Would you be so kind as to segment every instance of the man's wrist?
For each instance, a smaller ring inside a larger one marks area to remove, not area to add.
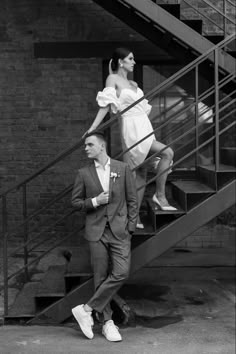
[[[96,208],[100,205],[99,204],[97,200],[97,197],[95,197],[91,199],[92,201],[93,207]]]

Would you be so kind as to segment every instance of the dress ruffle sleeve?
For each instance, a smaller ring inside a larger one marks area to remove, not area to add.
[[[118,112],[120,109],[120,103],[118,97],[117,97],[115,88],[111,87],[107,87],[102,90],[104,91],[99,91],[97,95],[96,100],[100,108],[101,107],[106,107],[109,105],[111,106],[111,110],[114,114]]]
[[[147,99],[145,99],[141,102],[143,102],[143,108],[146,114],[149,115],[150,112],[152,108],[153,107],[149,104]]]

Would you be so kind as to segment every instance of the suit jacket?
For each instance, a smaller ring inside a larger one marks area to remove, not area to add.
[[[109,221],[110,227],[115,236],[123,239],[131,233],[135,231],[138,213],[137,195],[135,183],[132,173],[129,167],[126,163],[116,160],[110,159],[110,172],[112,175],[112,172],[117,174],[117,179],[110,178],[109,189],[109,203],[105,205],[101,205],[94,209],[91,199],[99,195],[103,190],[97,174],[96,168],[93,161],[90,165],[79,170],[75,182],[72,194],[72,205],[81,211],[86,211],[85,230],[85,238],[90,241],[96,241],[100,239],[105,229],[106,222]]]

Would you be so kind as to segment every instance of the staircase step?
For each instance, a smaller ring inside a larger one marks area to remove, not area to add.
[[[65,283],[64,281],[65,267],[64,265],[60,266],[56,265],[58,266],[50,266],[48,270],[42,280],[39,286],[36,296],[36,298],[53,297],[60,297],[64,296],[65,292]]]
[[[230,165],[220,164],[218,170],[217,168],[217,172],[224,173],[232,172],[235,173],[236,171],[236,167]],[[215,165],[208,165],[206,166],[200,166],[200,167],[210,171],[214,171],[215,173],[216,167],[215,169]]]
[[[235,182],[232,182],[226,187],[214,194],[209,198],[205,199],[198,207],[194,208],[184,215],[178,218],[172,223],[168,224],[146,242],[132,251],[132,260],[130,273],[131,275],[135,273],[140,269],[149,264],[159,256],[178,243],[215,217],[234,204],[235,200]],[[93,293],[93,281],[92,279],[79,286],[53,305],[41,312],[37,314],[33,320],[29,321],[30,324],[47,323],[61,323],[68,319],[71,315],[71,308],[75,306],[79,303],[85,303]],[[150,269],[147,270],[150,274]]]
[[[220,160],[226,164],[227,165],[229,165],[233,167],[236,167],[236,147],[221,147],[220,150]]]
[[[145,210],[144,214],[140,213],[140,219],[144,226],[144,229],[136,229],[133,235],[132,239],[132,243],[138,239],[139,239],[143,240],[146,236],[150,236],[154,234],[154,230],[151,219],[149,213],[147,215],[147,211]],[[145,201],[147,200],[145,197]]]
[[[157,3],[159,6],[168,12],[172,15],[176,17],[178,19],[180,19],[180,5],[178,4],[159,4]]]
[[[202,34],[202,28],[203,24],[202,20],[181,20],[182,22],[200,34]]]
[[[66,293],[70,292],[73,289],[77,286],[81,284],[82,284],[93,276],[90,259],[90,253],[89,248],[87,243],[83,245],[83,246],[75,248],[70,252],[72,252],[72,256],[70,261],[68,264],[67,270],[65,274],[65,285]]]
[[[209,193],[214,192],[214,190],[196,180],[192,180],[194,181],[178,181],[172,182],[172,184],[187,194],[196,194]]]
[[[150,197],[147,201],[149,210],[149,214],[151,218],[153,227],[155,231],[155,232],[159,229],[167,224],[168,224],[177,218],[185,214],[187,213],[174,201],[170,199],[169,198],[169,203],[173,206],[177,208],[177,210],[173,211],[166,211],[160,210],[152,200]]]
[[[236,167],[222,164],[220,164],[218,170],[216,171],[215,165],[201,166],[198,167],[198,170],[199,178],[202,182],[215,189],[219,189],[221,188],[227,183],[235,179],[236,175]]]
[[[91,273],[90,255],[90,251],[87,243],[80,247],[74,248],[73,247],[71,259],[68,265],[65,275],[67,277],[73,274]]]
[[[214,189],[202,183],[197,180],[192,180],[194,181],[179,181],[171,182],[171,183],[173,187],[173,195],[174,199],[178,201],[180,205],[183,210],[187,211],[194,207],[197,204],[205,199],[209,196],[215,193]]]
[[[227,51],[229,54],[235,58],[236,58],[236,51],[232,50],[234,51]]]
[[[180,168],[175,168],[172,173],[168,175],[168,181],[172,181],[181,179],[182,180],[192,180],[196,179],[196,171],[194,167],[194,169]]]
[[[8,317],[7,315],[6,319],[29,318],[27,319],[34,317],[36,310],[35,297],[37,293],[39,285],[39,282],[30,282],[25,284],[23,288],[19,293],[15,300],[14,304],[12,306],[9,310]]]

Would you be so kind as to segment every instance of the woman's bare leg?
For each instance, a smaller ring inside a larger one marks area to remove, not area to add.
[[[157,175],[161,174],[156,180],[156,196],[162,206],[168,206],[169,204],[166,198],[165,188],[168,172],[168,167],[170,166],[171,162],[173,159],[174,154],[172,149],[168,147],[162,152],[159,155],[161,159],[159,163],[156,171]],[[150,151],[152,153],[159,153],[166,145],[163,144],[157,141],[153,141]],[[167,171],[163,173],[161,172],[165,170],[167,170]]]

